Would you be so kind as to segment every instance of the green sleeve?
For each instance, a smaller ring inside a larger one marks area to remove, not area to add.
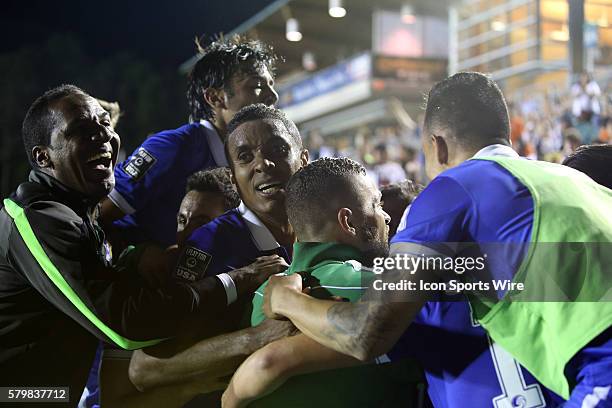
[[[256,326],[260,324],[265,319],[265,315],[263,311],[263,296],[265,288],[267,284],[267,281],[259,287],[255,293],[252,304],[253,306],[250,320],[251,322],[251,326]]]

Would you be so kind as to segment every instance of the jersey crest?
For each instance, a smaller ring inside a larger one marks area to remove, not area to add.
[[[192,282],[196,281],[203,278],[212,258],[212,255],[197,248],[191,247],[187,247],[182,254],[176,269],[176,277]]]
[[[141,147],[137,151],[127,163],[123,167],[124,171],[135,181],[139,179],[156,163],[157,159],[145,149]]]

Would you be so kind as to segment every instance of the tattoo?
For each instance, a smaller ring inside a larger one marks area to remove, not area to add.
[[[368,304],[364,302],[359,302],[354,304],[344,303],[333,304],[329,309],[327,315],[328,320],[340,333],[354,336],[358,334],[359,328],[363,326],[368,313]]]
[[[382,302],[362,301],[353,304],[345,303],[333,304],[328,311],[327,318],[332,327],[323,334],[337,344],[345,353],[350,354],[357,349],[361,355],[368,355],[379,346],[388,343],[389,333],[393,331],[396,325],[395,319],[389,319],[390,305]]]

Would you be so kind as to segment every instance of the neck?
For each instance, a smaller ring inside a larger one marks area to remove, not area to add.
[[[268,229],[272,234],[278,243],[283,246],[291,246],[296,240],[295,232],[289,222],[287,215],[286,214],[256,214],[261,221]]]
[[[454,157],[449,163],[449,167],[453,167],[458,165],[470,159],[478,152],[484,148],[492,145],[499,144],[511,147],[509,140],[501,139],[492,140],[489,144],[472,149],[465,150],[463,149],[458,149],[455,153]]]
[[[345,237],[340,233],[332,226],[329,223],[324,225],[312,225],[311,228],[305,228],[302,232],[298,237],[299,242],[321,242],[319,243],[332,242],[345,243]]]
[[[227,130],[227,125],[223,119],[221,119],[221,117],[220,113],[216,113],[214,119],[210,120],[210,121],[213,125],[222,141],[225,142]]]

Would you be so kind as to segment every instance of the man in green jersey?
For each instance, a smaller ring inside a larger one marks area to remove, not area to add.
[[[313,162],[293,175],[286,187],[287,213],[299,241],[294,246],[293,259],[288,274],[300,272],[310,288],[310,295],[323,299],[334,297],[353,302],[358,301],[375,274],[362,265],[371,265],[374,258],[385,256],[388,250],[388,225],[390,218],[382,209],[381,194],[366,174],[364,167],[349,159],[322,158]],[[358,360],[322,346],[302,333],[275,342],[259,350],[246,360],[235,374],[223,398],[224,407],[241,407],[256,399],[264,397],[250,405],[267,407],[360,406],[394,407],[406,401],[421,375],[411,361],[346,368],[360,364]],[[255,293],[251,323],[258,326],[265,318],[262,307],[265,284]],[[293,376],[331,369],[339,369],[293,378]],[[376,363],[388,362],[385,356],[378,356]]]

